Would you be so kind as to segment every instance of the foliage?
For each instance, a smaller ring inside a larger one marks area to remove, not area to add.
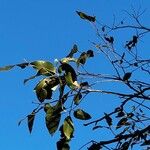
[[[39,111],[45,111],[45,123],[49,133],[52,135],[59,129],[60,133],[60,139],[57,143],[57,150],[69,150],[70,148],[69,143],[73,137],[75,130],[74,121],[75,119],[84,121],[92,119],[92,115],[82,109],[80,105],[85,96],[91,93],[96,93],[114,95],[120,99],[121,99],[121,104],[119,105],[112,111],[105,113],[102,117],[87,123],[83,125],[86,126],[93,125],[93,130],[97,130],[108,129],[113,135],[114,139],[96,141],[92,140],[83,146],[82,148],[86,147],[90,150],[109,149],[112,147],[117,150],[125,150],[136,145],[146,146],[147,150],[150,142],[150,125],[146,126],[145,124],[149,124],[150,119],[148,113],[150,109],[148,106],[150,99],[149,90],[150,92],[150,84],[144,79],[150,77],[150,58],[145,59],[138,55],[137,47],[140,40],[144,35],[150,32],[150,28],[145,27],[139,20],[141,14],[135,14],[129,15],[136,21],[136,25],[125,24],[122,20],[120,24],[110,26],[101,24],[97,21],[95,16],[90,16],[82,12],[76,11],[80,18],[91,23],[96,30],[97,37],[99,38],[99,43],[92,42],[92,43],[96,50],[89,50],[82,52],[78,51],[78,47],[75,43],[68,55],[60,60],[56,66],[52,63],[48,61],[40,60],[2,67],[1,66],[0,71],[7,71],[15,67],[19,67],[23,69],[27,67],[31,67],[37,71],[36,74],[27,79],[24,80],[24,84],[29,81],[40,76],[43,77],[34,88],[39,104],[26,118],[28,121],[28,127],[31,134],[35,117]],[[110,75],[89,73],[84,67],[89,58],[93,58],[96,52],[98,52],[106,57],[106,61],[110,63],[115,73]],[[112,34],[120,29],[128,29],[126,30],[134,29],[137,35],[134,34],[131,39],[124,44],[125,46],[123,51],[118,51],[115,47],[117,42]],[[116,82],[126,86],[127,91],[121,92],[120,91],[108,90],[94,89],[95,83],[93,84],[91,80],[83,79],[82,76],[91,77],[97,81],[108,82],[113,82],[114,86],[116,86]],[[134,78],[134,75],[139,73],[144,74],[144,78],[140,79]],[[54,100],[52,99],[53,95],[57,90],[59,96]],[[65,117],[64,121],[60,120],[63,114]],[[19,124],[23,121],[21,120]]]

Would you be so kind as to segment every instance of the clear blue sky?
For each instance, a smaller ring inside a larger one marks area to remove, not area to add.
[[[85,12],[89,14],[97,16],[97,20],[107,23],[112,23],[113,15],[114,13],[119,21],[123,10],[127,10],[131,8],[131,4],[136,7],[141,4],[142,8],[148,8],[150,5],[150,1],[138,0],[136,2],[132,0],[96,0],[92,1],[80,0],[76,1],[70,0],[0,0],[0,66],[24,62],[24,58],[28,61],[43,59],[52,61],[56,58],[60,58],[65,56],[75,42],[78,45],[81,51],[92,48],[92,46],[89,41],[96,39],[94,31],[90,24],[80,19],[75,12],[77,10]],[[17,69],[8,72],[0,73],[0,148],[2,150],[55,150],[55,142],[58,138],[59,134],[56,134],[53,138],[49,135],[45,127],[43,114],[42,113],[37,116],[32,134],[30,135],[27,128],[26,122],[19,127],[17,125],[18,121],[31,112],[35,105],[30,103],[36,99],[36,98],[32,90],[34,86],[34,82],[32,81],[25,86],[23,84],[23,80],[33,74],[27,69],[23,70]],[[77,134],[74,136],[78,138],[72,140],[71,144],[73,150],[79,147],[92,137],[96,137],[98,139],[102,136],[106,136],[102,133],[94,134],[96,133],[90,133],[90,128],[84,129],[82,127],[82,122],[74,124],[78,125],[76,129]],[[103,103],[103,107],[101,107],[103,96],[94,95],[96,96],[86,98],[88,102],[84,108],[89,110],[92,113],[99,116],[111,108],[111,103]],[[101,64],[102,69],[105,70],[105,66]],[[91,72],[94,69],[91,63]],[[96,105],[91,101],[94,101],[97,100]],[[105,96],[105,100],[110,97]],[[110,72],[107,69],[106,72]],[[93,107],[95,111],[93,113]]]

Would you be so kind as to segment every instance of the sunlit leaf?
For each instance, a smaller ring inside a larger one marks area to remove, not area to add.
[[[34,68],[38,70],[38,72],[39,70],[41,74],[51,73],[55,74],[56,72],[56,70],[52,63],[51,63],[47,61],[39,60],[40,61],[35,61],[30,63],[33,67]]]
[[[76,62],[77,62],[77,59],[68,57],[61,59],[62,64],[63,63]]]
[[[32,131],[33,125],[35,117],[35,113],[33,111],[31,114],[27,116],[28,120],[28,127],[30,134]]]
[[[72,120],[70,116],[69,116],[65,118],[63,125],[63,132],[66,138],[69,140],[73,137],[74,127]]]
[[[74,117],[81,120],[87,120],[91,119],[91,116],[87,113],[81,109],[76,109],[78,110],[74,111]]]
[[[73,81],[73,79],[70,72],[69,72],[65,75],[66,83],[71,89],[79,88],[80,86],[77,81]]]

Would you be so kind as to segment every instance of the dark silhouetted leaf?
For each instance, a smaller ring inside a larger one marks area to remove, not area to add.
[[[100,150],[101,148],[100,144],[98,143],[94,143],[87,149],[90,150]]]
[[[134,47],[135,47],[138,41],[138,36],[135,36],[135,34],[132,38],[132,40],[128,41],[127,42],[125,46],[126,48],[127,46],[128,50],[130,50]]]
[[[95,16],[93,17],[94,16],[90,16],[82,12],[76,11],[78,15],[79,15],[81,19],[83,19],[87,20],[91,22],[95,22],[96,20]]]
[[[78,110],[74,111],[74,117],[81,120],[87,120],[91,119],[91,116],[87,113],[81,109],[76,109]]]
[[[72,47],[71,52],[65,57],[69,57],[72,58],[74,54],[78,51],[78,48],[76,44],[74,44],[73,49]]]
[[[87,52],[87,56],[90,57],[94,57],[94,52],[92,50],[88,50]]]
[[[89,87],[89,86],[88,82],[83,82],[79,84],[81,85],[79,86],[84,87]]]
[[[35,113],[33,111],[31,114],[27,116],[28,120],[28,127],[30,134],[32,131],[33,125],[35,117]]]
[[[0,67],[0,71],[7,71],[13,68],[15,65],[8,65],[10,66]]]
[[[122,111],[118,112],[118,113],[116,117],[122,117],[126,114]]]
[[[79,64],[83,64],[84,65],[88,56],[87,57],[87,53],[83,52],[78,59],[77,62],[78,66]]]
[[[108,114],[104,113],[105,114],[105,118],[108,125],[111,126],[112,124],[112,119]]]
[[[131,118],[135,115],[132,113],[127,113],[127,117],[130,118]]]
[[[68,140],[67,142],[65,138],[63,138],[61,139],[57,142],[57,150],[70,150],[70,145],[69,147]]]
[[[74,130],[74,126],[72,120],[70,116],[69,116],[65,118],[63,125],[63,132],[66,138],[69,140],[73,137]]]
[[[105,32],[105,26],[103,26],[102,29],[103,32]]]
[[[15,65],[19,67],[22,69],[23,69],[30,65],[30,63],[23,63]]]
[[[131,72],[127,72],[127,74],[126,72],[123,78],[123,81],[126,81],[131,77],[132,73]]]
[[[115,39],[111,36],[109,37],[104,37],[106,41],[110,43],[111,44],[113,44],[114,40]]]
[[[128,119],[126,118],[122,118],[117,124],[116,130],[117,129],[126,124]]]

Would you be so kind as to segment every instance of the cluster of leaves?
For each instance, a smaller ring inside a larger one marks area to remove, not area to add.
[[[68,55],[64,58],[59,61],[59,66],[58,63],[56,68],[51,62],[42,60],[30,62],[31,63],[24,63],[2,67],[1,66],[0,71],[7,71],[11,69],[16,66],[21,68],[23,69],[27,67],[27,66],[31,66],[32,68],[36,69],[37,73],[29,78],[24,80],[24,84],[28,81],[37,77],[42,76],[42,78],[35,87],[34,90],[36,94],[37,98],[40,103],[40,104],[37,108],[32,111],[32,113],[27,116],[28,126],[30,133],[32,132],[33,124],[34,124],[35,116],[40,110],[44,110],[45,114],[45,120],[46,126],[50,134],[52,135],[57,131],[58,127],[60,126],[60,127],[61,136],[60,140],[57,143],[57,149],[61,150],[64,149],[70,149],[69,144],[69,142],[73,136],[74,132],[74,127],[72,119],[72,115],[73,116],[77,119],[82,120],[87,120],[91,119],[91,116],[83,110],[79,108],[75,109],[79,104],[81,102],[82,96],[82,91],[85,89],[82,87],[88,86],[88,82],[83,82],[79,83],[77,78],[77,74],[75,68],[79,69],[80,65],[84,65],[87,59],[94,56],[93,50],[89,50],[86,52],[81,53],[78,58],[74,58],[73,55],[78,52],[78,48],[76,44],[75,44]],[[65,102],[70,98],[68,97],[72,97],[72,100],[70,108],[65,108]],[[53,96],[53,92],[54,92],[58,89],[59,94],[57,99],[56,100],[52,100]],[[61,126],[60,125],[61,118],[62,114],[62,112],[66,112],[66,116]],[[73,69],[71,63],[72,61],[75,64]],[[20,121],[19,124],[21,123]]]

